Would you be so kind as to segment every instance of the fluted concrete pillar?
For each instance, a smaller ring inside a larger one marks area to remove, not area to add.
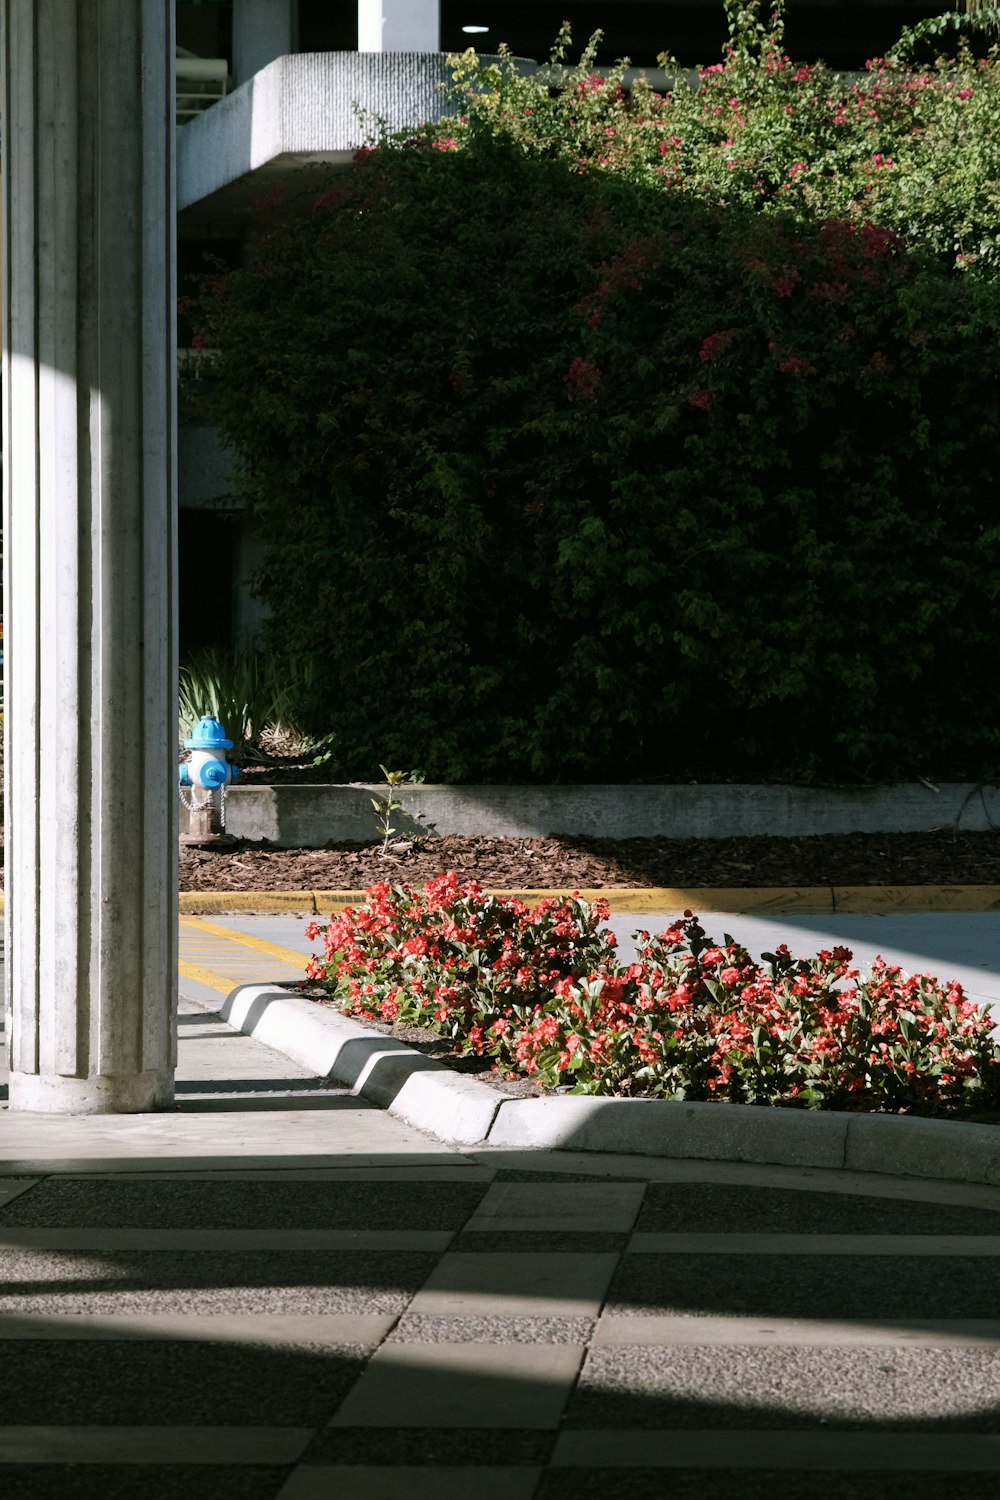
[[[166,1106],[172,1099],[176,996],[176,664],[173,193],[173,7],[169,0],[4,0],[2,18],[4,226],[3,495],[6,684],[6,980],[12,1108],[72,1113],[141,1111]]]
[[[376,52],[389,51],[438,52],[440,45],[440,0],[358,0],[358,50]]]

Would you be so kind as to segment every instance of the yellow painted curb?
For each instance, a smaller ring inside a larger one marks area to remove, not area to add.
[[[834,910],[839,913],[889,913],[897,911],[924,912],[948,911],[959,912],[977,912],[1000,911],[1000,885],[982,885],[942,886],[880,886],[876,887],[854,886],[833,888]]]
[[[204,891],[180,892],[179,897],[179,910],[181,915],[204,915],[212,913],[241,913],[276,914],[284,912],[305,912],[315,913],[317,909],[313,891],[246,891],[242,892]],[[363,893],[357,893],[355,900],[363,899]]]
[[[606,899],[616,912],[637,912],[658,910],[755,914],[879,914],[895,912],[973,912],[1000,911],[1000,885],[880,886],[802,887],[580,888],[577,893],[586,900]],[[360,905],[365,898],[362,890],[307,890],[275,892],[184,892],[179,896],[182,914],[235,912],[270,913],[302,911],[324,916],[347,905]],[[522,889],[491,889],[491,893],[532,901],[575,894],[572,888]]]
[[[576,895],[587,901],[606,900],[616,911],[639,912],[652,910],[775,911],[827,912],[833,910],[830,887],[804,888],[777,887],[755,888],[586,888],[489,888],[487,894],[519,899],[531,903],[547,898],[561,898]],[[364,898],[364,891],[315,891],[316,910],[322,913],[343,908],[347,904],[360,904]]]
[[[1000,911],[1000,885],[896,886],[685,888],[581,888],[577,893],[586,900],[606,899],[617,912],[655,910],[760,914],[821,914],[826,913],[881,914],[893,912],[977,912]],[[358,905],[364,901],[364,890],[302,891],[199,891],[179,893],[180,915],[201,915],[229,913],[269,914],[304,912],[324,916],[347,905]],[[490,893],[532,901],[575,894],[571,888],[536,889],[492,889]],[[5,909],[0,893],[0,913]]]

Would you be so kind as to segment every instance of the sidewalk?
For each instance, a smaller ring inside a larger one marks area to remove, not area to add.
[[[998,1488],[1000,1456],[1000,1189],[832,1171],[568,1153],[453,1150],[320,1079],[184,1001],[177,1110],[164,1116],[68,1118],[0,1114],[0,1337],[6,1373],[0,1475],[4,1496],[184,1500],[575,1500],[685,1496],[976,1497]]]

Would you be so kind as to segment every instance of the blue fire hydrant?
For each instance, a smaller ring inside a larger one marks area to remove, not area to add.
[[[184,747],[192,751],[190,761],[179,765],[179,780],[181,785],[199,787],[210,790],[217,790],[238,780],[239,768],[227,760],[225,751],[233,747],[233,742],[226,735],[224,727],[215,716],[209,714],[201,717],[189,738],[184,740]]]
[[[220,721],[213,714],[205,714],[194,727],[191,736],[184,740],[184,747],[191,751],[190,761],[179,765],[180,794],[189,814],[187,833],[181,837],[181,843],[192,844],[231,842],[225,835],[225,815],[224,796],[226,787],[239,779],[239,768],[227,759],[225,753],[233,744]],[[203,795],[198,799],[195,789],[200,789]],[[185,788],[192,788],[190,796],[185,794]]]

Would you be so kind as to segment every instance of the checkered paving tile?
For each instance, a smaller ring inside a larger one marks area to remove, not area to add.
[[[484,1154],[370,1168],[46,1174],[0,1180],[0,1355],[7,1373],[0,1441],[0,1488],[5,1495],[260,1500],[550,1500],[820,1493],[835,1500],[1000,1494],[1000,1191],[917,1183],[852,1191],[833,1174],[749,1168],[636,1162],[610,1176],[545,1159]]]

